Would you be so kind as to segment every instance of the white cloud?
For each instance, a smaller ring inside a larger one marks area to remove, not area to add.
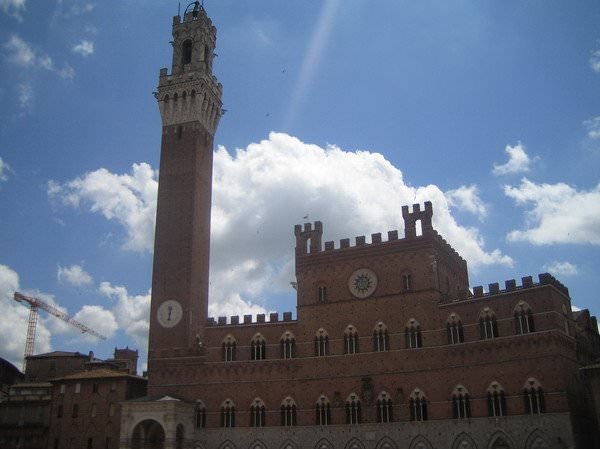
[[[600,184],[589,190],[579,190],[564,183],[550,184],[537,184],[524,178],[518,187],[504,186],[504,193],[515,201],[517,205],[532,207],[526,213],[525,230],[513,230],[508,235],[509,241],[527,241],[536,245],[562,243],[571,243],[600,245]]]
[[[591,119],[587,120],[583,122],[584,127],[587,129],[588,133],[588,137],[593,140],[600,139],[600,116],[598,116]]]
[[[127,237],[125,248],[137,251],[151,251],[153,242],[154,222],[156,211],[157,174],[147,163],[133,164],[131,174],[116,175],[103,168],[83,175],[62,185],[52,181],[48,185],[48,194],[66,205],[77,207],[82,205],[92,212],[101,213],[106,219],[116,221],[126,229]]]
[[[108,282],[102,282],[99,287],[100,293],[115,301],[111,311],[119,327],[123,329],[126,333],[135,340],[139,347],[143,348],[147,347],[147,343],[149,326],[150,304],[150,291],[144,295],[131,296],[125,287],[121,286],[114,286]]]
[[[29,313],[29,307],[25,304],[16,303],[13,299],[14,291],[21,291],[18,274],[8,266],[0,264],[0,303],[2,307],[2,312],[0,315],[0,329],[2,329],[2,343],[0,346],[0,356],[8,360],[20,368],[22,363],[25,346]],[[51,350],[50,341],[50,333],[46,324],[46,320],[38,320],[35,352],[47,352]]]
[[[477,185],[473,185],[469,186],[462,186],[456,189],[444,192],[450,206],[467,211],[475,215],[482,221],[487,217],[488,212],[487,205],[483,202],[479,196],[479,191]]]
[[[54,63],[52,59],[49,55],[35,49],[27,42],[17,35],[13,34],[4,45],[4,47],[8,54],[7,57],[8,61],[18,66],[25,68],[42,68],[56,74],[62,78],[73,78],[74,74],[74,69],[66,63],[62,68],[58,68]]]
[[[598,49],[593,51],[589,60],[590,66],[594,72],[600,73],[600,49]]]
[[[525,151],[525,147],[520,143],[513,147],[509,145],[505,146],[505,151],[509,156],[509,161],[501,165],[494,163],[492,173],[496,176],[519,173],[529,172],[531,163],[537,158],[532,160]]]
[[[77,53],[85,57],[93,54],[94,52],[94,42],[86,40],[82,40],[81,42],[73,47],[73,52]]]
[[[77,321],[110,339],[115,333],[119,327],[113,311],[108,310],[100,306],[94,305],[85,305],[72,317]],[[87,334],[83,335],[91,342],[97,342],[97,337]]]
[[[304,143],[286,134],[272,133],[270,138],[238,150],[233,157],[222,147],[214,153],[214,180],[212,217],[210,315],[264,313],[266,309],[264,298],[271,293],[292,292],[290,284],[294,277],[292,253],[294,245],[293,228],[308,213],[313,220],[323,220],[325,229],[324,239],[331,240],[377,232],[385,233],[402,225],[401,205],[430,200],[434,203],[434,226],[468,261],[472,268],[495,264],[512,265],[512,259],[497,249],[486,251],[483,237],[477,228],[460,226],[451,215],[449,199],[436,185],[413,187],[405,184],[402,172],[393,166],[380,154],[363,151],[347,152],[335,146],[321,147]],[[121,225],[126,232],[125,249],[141,251],[152,251],[158,174],[147,164],[135,164],[131,173],[119,175],[100,168],[63,184],[52,182],[47,186],[50,197],[72,207],[83,207]],[[129,297],[124,287],[115,287],[105,283],[101,289],[107,295],[124,299]],[[475,191],[471,195],[472,204],[477,205]]]
[[[569,262],[563,261],[565,262],[556,261],[552,262],[544,265],[543,269],[548,272],[556,276],[565,276],[563,277],[572,276],[578,274],[577,266]]]
[[[26,0],[0,0],[0,9],[6,14],[8,14],[14,17],[20,21],[23,19],[21,13],[25,11],[26,4]]]
[[[34,97],[34,92],[32,86],[28,83],[20,83],[17,85],[18,99],[19,105],[22,109],[26,111],[31,109],[33,103]]]
[[[78,287],[92,284],[93,280],[91,276],[79,265],[72,265],[68,267],[58,266],[57,279],[62,282]]]
[[[8,179],[8,173],[12,171],[9,165],[0,157],[0,181],[7,181]]]

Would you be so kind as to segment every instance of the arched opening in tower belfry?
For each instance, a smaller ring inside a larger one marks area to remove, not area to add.
[[[192,42],[191,40],[187,40],[183,43],[182,48],[182,63],[183,65],[188,64],[190,64],[192,60]]]
[[[421,236],[423,235],[423,231],[422,220],[421,221],[420,219],[415,222],[416,236]]]
[[[156,421],[149,419],[142,421],[136,425],[133,431],[131,439],[131,449],[164,449],[165,434],[162,426]]]

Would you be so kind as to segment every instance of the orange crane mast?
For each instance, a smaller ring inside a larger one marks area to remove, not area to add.
[[[26,368],[27,357],[33,355],[34,346],[35,342],[37,325],[39,314],[38,309],[41,309],[81,330],[82,333],[87,333],[105,341],[105,336],[81,323],[70,316],[66,313],[47,303],[38,298],[28,296],[18,292],[14,292],[14,300],[21,303],[27,303],[30,308],[26,341],[23,363],[23,372]]]

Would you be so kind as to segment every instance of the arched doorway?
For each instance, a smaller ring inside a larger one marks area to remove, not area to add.
[[[131,439],[131,449],[164,449],[165,434],[161,425],[156,421],[148,419],[140,422],[134,428]]]

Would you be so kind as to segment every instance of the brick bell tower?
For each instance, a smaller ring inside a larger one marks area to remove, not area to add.
[[[173,60],[171,74],[164,68],[160,70],[157,98],[162,121],[162,136],[152,283],[149,349],[150,386],[159,384],[163,369],[172,366],[181,366],[181,360],[196,361],[203,356],[204,329],[208,311],[209,263],[213,150],[213,139],[222,111],[222,86],[211,72],[216,40],[216,29],[198,1],[189,4],[182,18],[178,15],[173,18],[172,31]]]

